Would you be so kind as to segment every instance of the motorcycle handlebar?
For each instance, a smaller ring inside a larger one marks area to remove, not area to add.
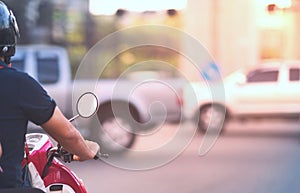
[[[47,162],[42,172],[42,177],[43,179],[46,175],[48,171],[48,169],[51,165],[54,158],[54,157],[58,157],[59,158],[66,163],[69,163],[75,160],[74,157],[75,156],[64,149],[62,147],[59,143],[57,146],[58,147],[51,148],[48,152],[48,157]],[[97,155],[95,155],[94,159],[97,160],[98,160],[101,158],[108,158],[109,155],[107,154],[103,154],[100,152],[98,152]]]
[[[57,148],[51,150],[53,156],[55,157],[59,157],[60,159],[66,163],[69,163],[76,160],[73,158],[75,157],[74,154],[72,154],[70,153],[61,146],[58,143]],[[99,160],[101,158],[108,158],[109,156],[109,155],[104,153],[98,152],[94,157],[93,159],[95,160]]]

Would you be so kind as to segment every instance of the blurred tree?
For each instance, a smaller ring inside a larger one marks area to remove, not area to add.
[[[129,26],[148,24],[150,22],[181,28],[182,23],[181,18],[181,13],[175,9],[167,10],[164,14],[152,12],[150,14],[144,13],[131,13],[125,10],[119,9],[115,15],[105,15],[97,16],[91,15],[88,11],[87,0],[75,0],[71,1],[61,0],[1,0],[5,3],[12,9],[17,18],[21,34],[18,44],[45,43],[56,44],[66,47],[69,53],[73,74],[76,72],[77,68],[87,51],[103,38],[112,33]],[[104,74],[105,77],[116,77],[124,70],[131,65],[148,60],[161,60],[173,64],[176,66],[178,62],[178,54],[171,50],[165,48],[152,46],[146,46],[141,48],[129,49],[115,56],[108,66]],[[100,63],[106,61],[105,58],[110,56],[121,48],[126,47],[126,40],[134,39],[131,41],[142,41],[144,37],[153,38],[153,42],[170,42],[176,46],[180,46],[179,38],[172,34],[163,34],[158,31],[154,34],[142,30],[139,34],[126,34],[114,39],[108,47],[102,51],[101,58],[96,60]],[[91,69],[91,74],[99,71]]]

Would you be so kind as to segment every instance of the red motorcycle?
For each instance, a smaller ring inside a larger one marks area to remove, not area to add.
[[[73,161],[73,155],[64,150],[58,143],[55,147],[50,138],[46,134],[38,133],[31,133],[26,135],[26,147],[25,149],[26,155],[22,163],[24,167],[28,166],[27,167],[30,172],[32,183],[34,183],[33,186],[40,188],[46,192],[65,193],[86,193],[87,191],[81,179],[73,172],[61,162],[62,161],[67,163]],[[79,117],[87,118],[93,116],[97,110],[98,106],[98,101],[96,96],[92,93],[85,93],[78,99],[77,103],[77,107],[78,115],[77,115],[68,121],[72,121]],[[101,157],[107,157],[107,154],[103,154],[99,153],[94,159],[98,159]]]

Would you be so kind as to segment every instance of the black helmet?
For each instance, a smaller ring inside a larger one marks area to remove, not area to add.
[[[1,1],[0,2],[0,56],[4,56],[5,63],[9,64],[10,63],[10,59],[15,53],[15,48],[17,41],[17,37],[19,37],[20,36],[18,27],[16,19],[11,10],[9,10],[7,6]]]

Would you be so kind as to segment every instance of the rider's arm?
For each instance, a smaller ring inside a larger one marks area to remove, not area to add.
[[[77,156],[78,156],[80,161],[91,159],[95,156],[98,150],[92,147],[89,147],[85,142],[83,138],[79,132],[65,117],[59,109],[60,108],[56,107],[55,108],[54,112],[50,119],[41,125],[44,130],[69,152]]]
[[[64,149],[75,155],[79,156],[80,160],[84,160],[93,158],[96,154],[99,148],[98,144],[90,145],[94,143],[85,143],[83,138],[79,132],[65,117],[56,105],[55,101],[51,98],[38,82],[28,75],[23,73],[19,73],[20,83],[18,88],[19,92],[18,104],[23,113],[27,119],[40,126],[53,138],[62,145]]]

